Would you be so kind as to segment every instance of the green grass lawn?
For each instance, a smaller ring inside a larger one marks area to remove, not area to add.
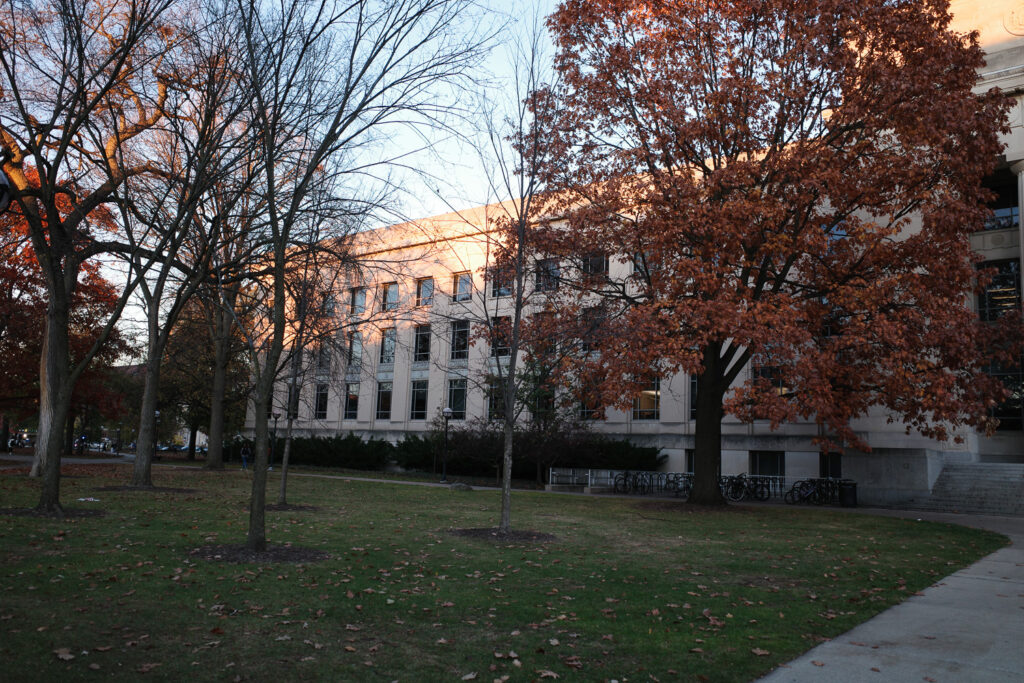
[[[96,465],[89,470],[104,475],[64,478],[61,491],[66,507],[103,510],[106,516],[58,519],[0,515],[0,653],[4,680],[138,679],[140,673],[166,680],[343,680],[420,681],[573,679],[749,681],[1005,544],[999,535],[952,526],[813,509],[745,506],[710,512],[674,503],[516,492],[513,498],[513,527],[552,533],[556,541],[506,544],[451,535],[449,529],[495,526],[499,494],[307,477],[290,477],[290,503],[317,506],[316,511],[267,513],[270,542],[326,550],[330,559],[304,565],[229,564],[201,559],[190,552],[203,545],[240,543],[245,537],[250,479],[238,470],[219,472],[155,469],[158,486],[195,489],[192,493],[97,491],[98,487],[127,483],[128,468]],[[36,481],[0,472],[0,508],[33,506],[37,499]],[[277,477],[270,476],[270,501],[275,499]]]

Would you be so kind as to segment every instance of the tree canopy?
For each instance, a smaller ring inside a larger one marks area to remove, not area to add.
[[[1009,326],[981,325],[969,306],[978,278],[969,239],[987,215],[981,181],[997,159],[1006,122],[1007,101],[1000,92],[973,93],[983,56],[974,36],[953,33],[945,0],[714,0],[704,1],[564,0],[548,21],[557,43],[560,83],[539,94],[560,103],[542,124],[554,161],[547,169],[557,218],[542,228],[544,248],[579,265],[592,253],[605,254],[631,271],[627,277],[580,277],[559,292],[562,315],[575,315],[601,301],[604,330],[601,352],[582,356],[577,370],[599,387],[606,403],[624,405],[653,376],[685,371],[698,377],[695,500],[716,503],[722,416],[727,412],[746,420],[769,419],[773,426],[800,419],[819,423],[826,442],[865,447],[850,422],[876,405],[928,437],[947,438],[962,423],[992,428],[987,411],[1002,389],[982,372],[990,357],[1012,357]]]

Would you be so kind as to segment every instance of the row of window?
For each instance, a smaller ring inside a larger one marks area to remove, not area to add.
[[[655,380],[634,399],[632,414],[633,420],[660,420],[660,380]],[[449,378],[446,404],[452,411],[452,419],[465,419],[467,400],[468,384],[466,378]],[[409,420],[427,420],[428,380],[411,380]],[[392,419],[394,381],[378,381],[374,416],[379,420]],[[354,420],[358,418],[360,382],[348,382],[346,388],[343,409],[343,420]],[[500,419],[504,413],[504,391],[500,382],[494,382],[488,391],[488,419]],[[313,420],[327,420],[329,388],[327,383],[316,383],[314,390]],[[579,415],[581,419],[602,419],[603,409],[580,402]],[[531,406],[535,414],[554,409],[554,394],[539,397],[535,406]],[[298,396],[289,388],[288,402],[289,414],[293,419],[298,417]]]
[[[470,320],[456,320],[450,322],[450,360],[467,360],[469,356],[470,340]],[[412,362],[429,362],[431,353],[431,324],[424,324],[413,327]],[[504,316],[491,319],[493,328],[491,353],[495,356],[509,356],[511,349],[508,332],[509,326],[509,318]],[[388,328],[381,331],[381,341],[378,360],[381,365],[394,365],[398,343],[397,328]],[[349,333],[347,358],[350,367],[357,367],[361,365],[363,356],[362,334],[357,331]],[[329,371],[329,354],[324,365],[318,363],[318,372],[324,368]]]
[[[535,292],[550,292],[558,290],[562,279],[561,267],[557,258],[537,259],[534,264],[533,277]],[[471,300],[474,292],[473,277],[470,271],[452,273],[451,302],[467,302]],[[606,277],[609,269],[609,256],[603,253],[594,253],[584,258],[580,266],[584,275],[591,277]],[[389,282],[378,286],[378,309],[383,312],[397,310],[399,306],[399,283]],[[430,307],[435,300],[435,282],[432,276],[415,280],[415,307]],[[488,275],[491,298],[510,297],[513,292],[513,284],[509,276],[497,270]],[[354,287],[349,290],[349,311],[353,316],[367,312],[367,287]],[[634,261],[634,271],[645,268],[646,259],[641,254]]]

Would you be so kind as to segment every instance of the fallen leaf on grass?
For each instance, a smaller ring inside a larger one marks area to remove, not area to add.
[[[60,648],[53,651],[57,658],[63,661],[69,661],[75,658],[71,653],[69,648]]]
[[[767,656],[771,654],[770,651],[765,650],[760,648],[751,648],[751,652],[757,656]]]
[[[477,674],[476,672],[472,672],[462,676],[461,680],[473,680],[477,678]]]
[[[559,675],[553,671],[547,670],[537,670],[536,672],[540,678],[544,679],[545,678],[558,679]]]
[[[97,652],[106,652],[111,650],[113,648],[110,646],[97,646],[92,649]]]
[[[101,668],[99,664],[95,663],[90,663],[88,666],[89,669],[95,671],[100,669]]]
[[[144,663],[135,669],[138,673],[147,673],[155,668],[160,666],[160,663]]]

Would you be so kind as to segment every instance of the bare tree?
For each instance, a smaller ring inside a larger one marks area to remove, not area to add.
[[[41,362],[40,422],[34,471],[43,473],[40,510],[60,514],[59,489],[61,438],[74,385],[113,328],[141,273],[146,271],[155,254],[122,228],[115,211],[125,208],[120,195],[127,181],[155,171],[144,150],[149,131],[162,119],[168,86],[161,73],[162,60],[176,47],[178,32],[170,27],[179,19],[171,14],[172,0],[140,0],[126,5],[115,0],[42,0],[33,3],[5,0],[0,21],[0,136],[3,170],[11,182],[14,204],[25,218],[45,280],[48,301],[44,350]],[[91,350],[72,367],[69,355],[68,326],[71,301],[84,261],[113,253],[138,262],[136,276],[125,283],[121,296]]]
[[[132,219],[149,235],[162,241],[161,262],[147,271],[139,270],[143,264],[138,258],[130,265],[140,276],[139,296],[146,310],[147,351],[137,450],[131,482],[135,486],[151,486],[151,465],[155,442],[155,425],[161,361],[171,333],[186,303],[208,279],[214,256],[219,253],[223,226],[247,192],[235,170],[249,160],[241,115],[248,102],[241,80],[235,75],[231,47],[235,37],[230,32],[231,9],[206,4],[199,12],[203,25],[183,38],[180,61],[165,65],[169,78],[166,117],[154,131],[151,156],[165,171],[126,184]]]
[[[468,0],[410,0],[399,3],[378,3],[367,0],[339,3],[328,0],[281,0],[277,2],[239,2],[244,68],[253,91],[250,131],[263,154],[261,185],[266,197],[265,231],[269,246],[265,254],[269,327],[261,337],[250,335],[255,380],[254,407],[256,448],[247,547],[258,552],[266,547],[265,520],[268,410],[286,337],[286,274],[290,251],[300,244],[313,244],[327,238],[322,220],[309,220],[311,211],[322,212],[334,199],[339,215],[355,209],[364,215],[373,211],[376,191],[368,195],[364,188],[378,186],[388,160],[373,145],[389,126],[434,125],[450,106],[436,88],[462,80],[478,57],[479,38],[467,37],[463,24],[472,5]],[[354,222],[339,222],[342,231]]]

